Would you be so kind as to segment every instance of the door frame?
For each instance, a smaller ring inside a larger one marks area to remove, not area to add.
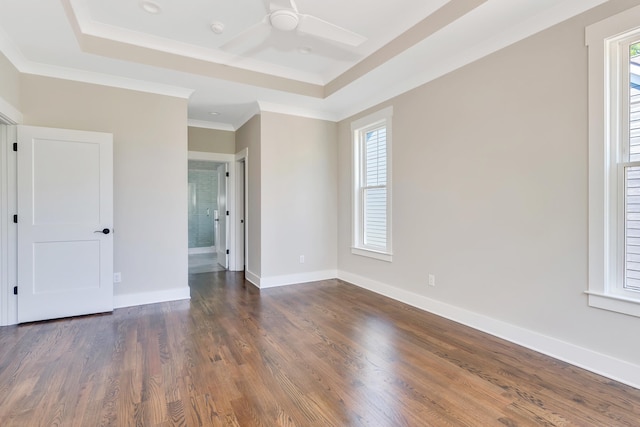
[[[214,242],[215,251],[217,255],[217,263],[225,269],[229,269],[231,229],[231,215],[227,216],[226,211],[234,211],[229,205],[229,180],[226,175],[227,173],[230,179],[229,163],[218,163],[215,171],[217,178],[217,205],[218,217],[215,223],[218,233],[215,235]],[[220,241],[223,234],[224,238],[224,246],[221,251]],[[220,230],[220,223],[224,224],[224,230]],[[224,204],[220,203],[224,198]]]
[[[188,151],[188,160],[194,160],[207,161],[227,164],[229,175],[229,179],[227,183],[227,206],[230,211],[228,222],[228,235],[227,248],[230,253],[228,260],[228,271],[239,271],[244,268],[244,264],[237,265],[236,246],[236,232],[240,219],[236,201],[236,181],[235,177],[236,169],[236,155],[230,154],[192,151]]]
[[[235,242],[239,242],[239,239],[243,239],[243,252],[237,251],[233,257],[238,271],[246,270],[248,263],[248,245],[249,225],[248,216],[249,208],[248,185],[248,147],[235,154],[235,163],[234,167],[236,172],[241,170],[239,166],[241,164],[245,165],[242,169],[244,172],[242,180],[236,178],[236,184],[234,188],[236,204],[233,217],[236,225]],[[239,196],[237,195],[242,195],[242,200]]]
[[[11,117],[21,118],[14,115],[4,114],[0,104],[0,326],[14,325],[18,323],[17,310],[17,296],[13,294],[13,286],[17,286],[17,225],[13,223],[12,217],[17,211],[17,180],[16,176],[17,166],[17,157],[12,149],[12,142],[16,141],[16,121]]]

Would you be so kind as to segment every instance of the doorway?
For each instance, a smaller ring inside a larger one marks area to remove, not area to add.
[[[188,151],[188,162],[193,165],[193,161],[204,162],[197,164],[200,169],[205,169],[216,172],[218,193],[215,198],[217,210],[213,208],[214,199],[210,197],[208,206],[204,206],[197,210],[198,200],[193,201],[193,194],[196,190],[190,185],[189,192],[189,212],[194,214],[194,206],[202,221],[210,227],[210,239],[203,243],[193,244],[193,232],[190,227],[189,256],[195,268],[190,268],[190,272],[219,271],[225,269],[229,271],[242,271],[247,263],[246,251],[247,247],[247,232],[249,224],[245,215],[248,208],[247,200],[248,188],[247,171],[248,152],[246,148],[235,154]],[[241,191],[237,190],[239,180],[242,187]],[[215,187],[214,183],[209,182],[210,189]],[[197,267],[198,262],[208,265]],[[209,208],[209,215],[207,220],[207,207]],[[240,169],[240,178],[236,169]],[[212,260],[215,252],[215,264]],[[218,231],[214,230],[217,224]],[[198,257],[192,255],[204,255]]]
[[[226,220],[227,180],[228,164],[219,162],[202,160],[188,160],[188,186],[189,190],[188,219],[189,274],[202,273],[227,270],[228,266],[227,251],[228,220]]]

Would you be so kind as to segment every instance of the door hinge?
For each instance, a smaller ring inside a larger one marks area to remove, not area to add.
[[[226,211],[226,215],[229,216],[229,211]]]
[[[227,249],[226,252],[227,256],[230,252],[229,249]]]
[[[16,223],[17,225],[18,221],[18,215],[16,214],[17,215],[13,215],[13,223]]]
[[[13,290],[13,294],[16,295],[18,295],[18,286],[14,286]]]
[[[229,177],[229,172],[226,172],[226,177]]]
[[[16,152],[17,152],[18,148],[18,146],[17,142],[14,142],[13,145],[13,151]]]

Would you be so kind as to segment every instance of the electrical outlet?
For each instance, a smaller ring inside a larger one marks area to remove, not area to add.
[[[428,282],[429,286],[435,287],[435,275],[431,274],[429,274],[428,277]]]
[[[119,272],[115,272],[113,276],[113,282],[116,283],[121,283],[122,279],[121,273]]]
[[[304,255],[300,255],[299,260],[300,264],[304,264],[305,262],[305,257]]]

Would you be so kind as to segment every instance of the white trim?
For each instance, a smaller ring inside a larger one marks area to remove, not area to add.
[[[588,300],[589,306],[602,309],[621,313],[637,317],[640,317],[640,305],[637,299],[626,298],[622,296],[591,291],[587,291],[584,293],[588,294]]]
[[[235,131],[236,129],[231,124],[216,122],[211,122],[200,120],[189,119],[187,122],[188,127],[204,128],[209,129],[227,131]]]
[[[8,102],[4,98],[0,97],[0,123],[4,122],[12,124],[17,124],[23,122],[23,116],[21,112]]]
[[[237,249],[235,252],[235,263],[236,271],[241,271],[247,268],[249,264],[248,242],[249,228],[250,226],[248,218],[249,206],[249,191],[248,168],[249,163],[248,148],[245,148],[235,154],[235,169],[237,174],[239,170],[238,164],[243,163],[244,167],[243,169],[244,173],[243,180],[235,179],[236,185],[235,191],[236,199],[235,209],[231,218],[235,224],[235,247],[238,248],[240,239],[244,237],[243,246],[244,250],[242,255]],[[244,182],[244,188],[240,191],[240,184]],[[243,201],[238,196],[239,194],[243,194]],[[244,227],[244,236],[240,233]],[[240,223],[243,219],[244,223]]]
[[[7,182],[8,186],[8,214],[17,213],[17,153],[10,150],[7,144],[6,154],[8,152],[7,172],[8,178]],[[11,289],[11,284],[18,285],[17,266],[17,246],[18,242],[17,225],[7,218],[9,222],[8,239],[9,244],[8,257],[8,279],[9,289]],[[8,313],[7,320],[9,324],[18,324],[18,296],[10,292],[9,294]],[[7,127],[7,131],[8,141],[17,141],[17,126],[13,125]]]
[[[260,289],[302,284],[304,283],[320,281],[324,280],[335,279],[338,275],[336,270],[327,270],[325,271],[320,271],[303,273],[287,275],[264,277],[259,278],[259,285]]]
[[[191,255],[202,254],[215,253],[215,247],[211,246],[212,247],[197,247],[189,248],[188,250],[188,254]]]
[[[245,271],[245,279],[255,286],[255,287],[260,288],[260,277],[256,274],[247,269]]]
[[[258,100],[258,105],[261,112],[268,112],[284,114],[294,116],[310,118],[335,122],[339,121],[338,119],[338,115],[334,113],[308,109],[306,109],[292,105],[285,105]]]
[[[352,202],[351,219],[352,254],[358,255],[388,262],[392,262],[393,235],[392,230],[392,208],[393,204],[392,177],[393,126],[392,122],[393,116],[393,106],[389,106],[356,120],[351,123],[352,153],[351,163],[352,183],[351,204]],[[384,125],[386,133],[386,182],[385,186],[387,195],[386,206],[386,248],[369,247],[364,244],[364,213],[361,191],[366,186],[362,184],[363,177],[364,139],[363,133]]]
[[[351,123],[351,127],[352,133],[360,129],[368,126],[374,123],[385,121],[391,119],[393,115],[393,106],[389,106],[356,120]]]
[[[236,159],[234,154],[215,153],[208,152],[188,151],[188,160],[199,160],[216,162],[227,163],[232,162]]]
[[[0,51],[20,73],[88,83],[137,91],[187,99],[194,93],[193,89],[141,80],[96,72],[39,63],[28,60],[24,56],[1,28],[0,30]],[[13,121],[17,123],[23,123],[21,118]]]
[[[172,301],[185,300],[190,299],[190,289],[187,285],[187,287],[176,288],[158,291],[147,292],[131,294],[120,294],[114,295],[114,308],[121,308]]]
[[[351,247],[351,254],[367,257],[376,259],[388,262],[392,262],[393,254],[391,253],[381,252],[363,248]]]
[[[640,365],[632,363],[603,354],[502,321],[454,306],[408,291],[344,271],[338,271],[338,278],[344,281],[423,310],[487,333],[576,366],[636,388],[640,388]]]
[[[258,102],[253,102],[251,106],[240,118],[240,119],[233,123],[233,126],[236,130],[239,129],[256,115],[260,115],[260,107]]]
[[[8,197],[8,163],[7,156],[8,152],[7,133],[7,126],[0,122],[0,326],[9,325],[8,312],[8,305],[10,292],[9,279],[8,275],[9,265],[8,259],[9,247],[8,231],[10,226],[9,218]],[[2,106],[0,106],[0,111],[2,111]]]
[[[162,84],[149,81],[144,81],[131,78],[105,74],[97,72],[63,67],[38,63],[28,62],[28,66],[21,70],[24,74],[29,74],[47,77],[86,83],[135,91],[179,98],[188,100],[194,91],[194,89]]]
[[[16,183],[16,156],[11,147],[11,142],[16,140],[16,127],[11,125],[5,125],[0,123],[0,326],[18,324],[17,313],[17,296],[13,295],[12,289],[17,283],[17,227],[12,220],[12,215],[17,212]]]

